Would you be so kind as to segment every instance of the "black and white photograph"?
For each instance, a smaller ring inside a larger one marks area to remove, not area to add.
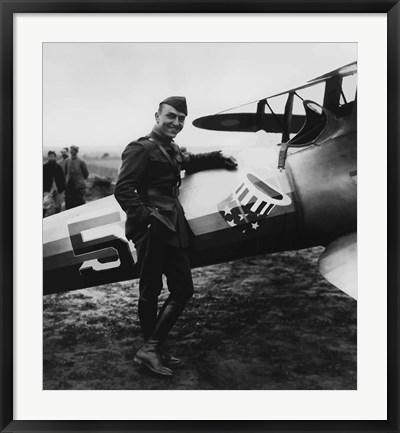
[[[357,42],[328,43],[121,43],[43,42],[43,390],[357,390]]]

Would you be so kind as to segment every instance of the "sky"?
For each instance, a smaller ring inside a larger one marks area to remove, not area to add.
[[[78,145],[82,152],[106,152],[120,154],[129,142],[150,132],[154,123],[154,115],[160,101],[171,95],[186,96],[188,103],[188,115],[184,129],[175,140],[180,146],[199,149],[219,148],[222,144],[239,142],[244,133],[230,133],[200,130],[191,124],[198,117],[216,113],[292,88],[336,68],[357,60],[357,44],[352,43],[44,43],[43,49],[43,150],[53,149],[57,151],[66,146]],[[234,111],[250,111],[248,106]]]

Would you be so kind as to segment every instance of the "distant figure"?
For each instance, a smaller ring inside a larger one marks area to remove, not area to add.
[[[70,149],[71,158],[66,159],[66,209],[70,209],[85,204],[86,180],[89,174],[86,163],[77,156],[79,149],[77,146],[73,145]]]
[[[58,160],[58,164],[61,166],[63,171],[64,177],[66,177],[66,167],[67,161],[69,157],[69,151],[68,147],[64,147],[61,151],[61,159]],[[65,201],[65,191],[62,195],[61,210],[65,210],[66,206]]]
[[[69,157],[69,151],[68,147],[64,147],[61,151],[61,158],[58,162],[58,164],[62,167],[64,174],[65,176],[66,174],[66,167],[67,161]]]
[[[43,218],[48,215],[61,212],[61,206],[66,185],[65,182],[65,178],[62,167],[56,162],[56,153],[52,151],[48,151],[48,161],[43,166]]]

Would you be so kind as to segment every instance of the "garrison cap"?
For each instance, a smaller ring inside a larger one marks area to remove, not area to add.
[[[186,99],[185,97],[179,96],[174,96],[166,98],[159,104],[167,104],[173,107],[180,112],[185,114],[186,116],[188,113]]]
[[[72,149],[76,149],[74,150],[79,151],[79,147],[75,145],[71,145],[70,148]]]

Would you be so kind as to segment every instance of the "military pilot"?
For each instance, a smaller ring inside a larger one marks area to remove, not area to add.
[[[181,181],[180,173],[183,168],[192,172],[213,168],[235,169],[237,164],[234,158],[224,156],[220,151],[195,155],[182,152],[172,139],[182,130],[188,111],[185,97],[170,97],[161,102],[155,116],[156,124],[150,134],[130,143],[122,153],[122,164],[115,190],[115,197],[127,215],[126,226],[126,236],[134,242],[138,254],[139,290],[138,317],[145,342],[136,354],[135,361],[162,375],[171,376],[173,368],[181,366],[184,362],[162,350],[161,345],[177,320],[193,293],[193,285],[189,260],[189,240],[191,233],[178,198]],[[157,314],[158,298],[162,288],[162,274],[167,277],[169,296]]]

